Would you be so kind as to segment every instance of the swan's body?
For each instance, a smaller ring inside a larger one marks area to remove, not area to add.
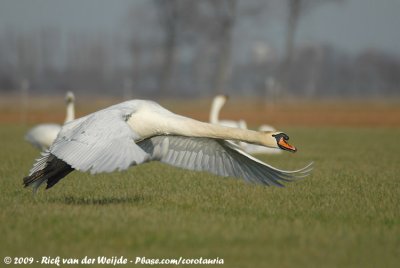
[[[271,131],[276,131],[276,129],[272,126],[266,124],[262,124],[264,125],[259,126],[258,131],[270,132]]]
[[[57,124],[40,124],[27,131],[29,132],[25,135],[25,139],[35,147],[41,150],[45,150],[45,149],[49,148],[56,138],[61,129],[61,125]],[[70,122],[70,121],[74,120],[75,116],[74,105],[74,96],[72,92],[67,92],[66,97],[66,101],[67,105],[66,110],[66,117],[64,123]]]
[[[39,149],[40,150],[44,150],[50,147],[53,142],[56,138],[58,134],[62,127],[58,124],[40,124],[27,131],[29,132],[25,135],[25,139],[35,147]]]
[[[28,176],[24,178],[25,187],[31,185],[36,189],[43,183],[47,182],[47,188],[51,187],[73,170],[88,171],[92,173],[109,172],[117,170],[124,170],[132,166],[151,161],[159,161],[182,168],[199,171],[208,171],[217,175],[238,177],[247,181],[271,185],[282,186],[281,181],[289,181],[307,175],[311,170],[310,165],[297,171],[283,171],[270,166],[240,150],[237,146],[226,140],[243,140],[247,142],[293,151],[297,151],[294,147],[286,143],[287,135],[282,133],[266,133],[225,127],[202,122],[172,113],[154,102],[142,100],[132,100],[115,105],[73,121],[64,125],[52,146],[35,163]]]

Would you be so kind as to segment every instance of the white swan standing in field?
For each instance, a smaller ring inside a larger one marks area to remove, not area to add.
[[[41,150],[44,150],[50,147],[50,146],[56,138],[58,134],[61,129],[61,125],[57,124],[47,123],[49,124],[40,124],[36,126],[29,130],[27,134],[25,135],[25,139],[35,147]],[[64,123],[67,123],[75,119],[75,115],[74,104],[75,98],[73,92],[67,92],[65,99],[66,101],[66,117]]]
[[[214,97],[211,107],[209,122],[213,124],[216,124],[230,127],[234,127],[244,129],[248,129],[246,121],[242,120],[237,121],[229,120],[219,120],[219,113],[223,106],[226,102],[228,98],[226,95],[218,95]],[[271,148],[267,147],[243,142],[239,142],[238,145],[244,150],[248,153],[253,154],[276,154],[281,153],[281,149]],[[277,131],[273,127],[269,125],[264,124],[259,127],[258,131],[262,131],[266,132]]]
[[[246,121],[242,120],[237,121],[231,120],[221,120],[219,119],[219,115],[220,111],[226,102],[228,98],[228,96],[224,95],[218,95],[214,97],[211,107],[210,111],[209,122],[213,124],[216,124],[229,127],[241,128],[242,129],[247,129]]]
[[[286,171],[275,168],[249,155],[227,140],[237,140],[285,150],[295,152],[296,148],[287,143],[289,137],[281,132],[266,133],[221,126],[202,122],[172,113],[155,102],[143,100],[131,100],[107,108],[73,121],[64,125],[53,144],[35,163],[28,176],[24,178],[24,186],[32,185],[35,191],[42,183],[48,182],[46,189],[51,187],[73,170],[89,171],[93,174],[103,172],[108,172],[125,170],[129,167],[151,161],[158,161],[185,169],[200,171],[207,171],[218,175],[242,178],[246,181],[268,185],[282,186],[281,182],[291,181],[297,178],[301,178],[309,174],[312,163],[301,169],[293,171]]]

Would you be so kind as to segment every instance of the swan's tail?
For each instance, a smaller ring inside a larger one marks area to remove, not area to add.
[[[72,167],[65,162],[51,154],[48,150],[42,153],[42,157],[38,159],[31,170],[29,176],[23,177],[23,183],[25,187],[32,186],[35,193],[40,186],[40,185],[47,181],[46,189],[48,189],[55,185],[61,179],[74,170]]]

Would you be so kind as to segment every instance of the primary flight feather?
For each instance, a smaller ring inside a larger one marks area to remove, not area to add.
[[[131,100],[104,109],[68,123],[63,126],[52,146],[42,154],[41,158],[37,159],[28,176],[24,178],[24,186],[33,186],[35,192],[42,183],[47,183],[47,188],[54,186],[57,182],[74,170],[87,171],[92,173],[111,172],[117,170],[125,170],[130,167],[150,161],[158,161],[181,168],[198,171],[207,171],[217,175],[241,178],[247,181],[267,185],[282,186],[282,182],[291,181],[308,175],[312,168],[312,163],[296,171],[286,171],[275,168],[249,155],[228,140],[242,141],[274,148],[295,152],[296,148],[287,143],[288,136],[281,132],[262,132],[226,127],[202,122],[172,113],[155,102],[143,100]]]

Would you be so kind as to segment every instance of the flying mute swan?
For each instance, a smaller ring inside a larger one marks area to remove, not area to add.
[[[35,147],[41,150],[44,150],[50,147],[50,146],[56,138],[62,127],[58,124],[54,124],[51,123],[47,124],[40,124],[36,126],[29,130],[27,134],[25,135],[25,139]],[[67,92],[65,97],[66,105],[66,116],[64,124],[69,122],[75,119],[75,115],[74,104],[75,98],[73,92]]]
[[[46,189],[50,188],[73,170],[88,171],[92,174],[104,172],[121,171],[133,166],[152,161],[158,161],[181,168],[198,171],[206,171],[222,176],[230,176],[240,178],[250,182],[268,185],[283,186],[280,182],[287,182],[304,177],[310,173],[312,163],[299,170],[291,171],[286,171],[275,168],[249,155],[227,140],[242,140],[247,142],[294,152],[296,148],[286,142],[290,138],[282,132],[266,133],[227,127],[206,123],[172,113],[155,102],[143,100],[131,100],[104,109],[68,123],[63,126],[57,138],[48,150],[42,153],[42,157],[36,160],[28,176],[23,179],[24,187],[33,186],[34,193],[42,183],[47,183]]]

